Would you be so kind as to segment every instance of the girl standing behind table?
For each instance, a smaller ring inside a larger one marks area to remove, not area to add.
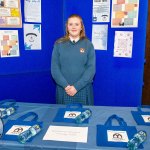
[[[68,19],[66,23],[66,35],[55,42],[53,52],[52,54],[51,71],[52,76],[56,83],[57,84],[56,89],[56,102],[59,104],[80,103],[84,105],[94,105],[93,88],[92,84],[95,71],[95,51],[92,43],[86,38],[84,26],[82,19],[79,15],[73,14]]]

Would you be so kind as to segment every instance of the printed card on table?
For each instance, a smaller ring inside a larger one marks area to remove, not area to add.
[[[70,142],[76,142],[87,143],[88,133],[88,127],[81,127],[65,126],[51,126],[53,125],[49,126],[49,127],[46,133],[43,138],[43,140],[61,141]]]

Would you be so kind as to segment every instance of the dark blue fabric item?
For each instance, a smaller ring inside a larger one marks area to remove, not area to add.
[[[36,124],[40,125],[41,126],[42,126],[42,122],[38,122],[38,115],[34,112],[29,112],[25,114],[24,115],[19,117],[18,119],[14,120],[8,120],[4,126],[4,134],[2,138],[4,140],[10,140],[17,141],[18,139],[18,135],[14,135],[6,134],[10,128],[13,128],[11,127],[15,125],[26,126],[32,126]],[[24,132],[25,131],[21,131],[20,133]],[[33,139],[31,138],[32,139],[28,141],[30,141]],[[30,118],[30,119],[26,119],[28,118]],[[34,117],[32,118],[29,117]]]
[[[59,108],[57,113],[53,121],[56,122],[63,122],[72,123],[76,123],[75,120],[75,118],[64,118],[64,116],[67,110],[68,111],[72,112],[70,111],[74,112],[72,111],[82,112],[88,109],[82,107],[82,104],[78,103],[79,104],[76,103],[74,104],[69,104],[65,107],[67,108]],[[88,123],[89,119],[90,118],[86,119],[83,123]]]
[[[150,108],[150,106],[144,106],[136,108],[139,110],[137,111],[131,111],[131,113],[134,119],[138,125],[143,125],[150,126],[150,111],[142,111],[142,108]],[[148,116],[147,119],[146,123],[145,121],[142,116],[144,116],[142,115]]]
[[[7,99],[0,101],[0,108],[8,108],[14,106],[16,104],[16,100],[12,99]]]
[[[123,137],[123,135],[121,135],[122,131],[126,131],[129,141],[132,137],[133,139],[134,134],[137,133],[136,127],[134,126],[127,126],[126,122],[121,118],[116,115],[111,115],[113,116],[110,116],[107,120],[104,125],[97,125],[97,138],[96,136],[97,142],[97,146],[115,147],[127,147],[127,142],[124,141],[124,142],[120,140],[119,142],[118,140],[119,135],[121,140]],[[113,138],[116,134],[117,136],[117,140],[115,141],[108,141],[108,136],[107,132],[108,130],[112,130],[114,131],[113,136]],[[113,119],[115,119],[118,123],[118,125],[113,126],[112,123]],[[121,132],[118,135],[117,131]],[[139,147],[142,148],[142,147],[143,146]]]

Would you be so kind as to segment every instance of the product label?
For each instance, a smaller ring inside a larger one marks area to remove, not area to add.
[[[65,118],[75,118],[82,113],[78,111],[66,111],[64,117]]]
[[[111,130],[107,130],[107,133],[108,141],[115,142],[128,142],[129,141],[128,136],[126,131],[119,131]]]

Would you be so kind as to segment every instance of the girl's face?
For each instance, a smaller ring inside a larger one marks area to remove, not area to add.
[[[82,29],[81,20],[79,18],[75,17],[71,18],[69,18],[67,25],[67,29],[69,33],[69,36],[74,39],[80,36],[80,33]]]

